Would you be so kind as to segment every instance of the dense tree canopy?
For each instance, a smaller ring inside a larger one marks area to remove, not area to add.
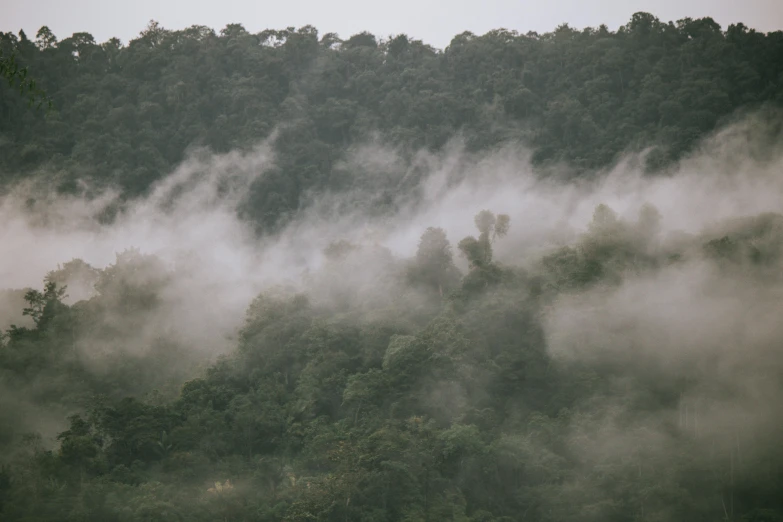
[[[153,258],[129,250],[103,271],[75,261],[48,275],[43,293],[32,289],[25,296],[34,325],[10,328],[0,351],[0,384],[25,394],[27,401],[73,412],[54,449],[13,421],[1,424],[5,466],[0,477],[0,512],[5,520],[337,520],[341,521],[446,520],[482,521],[541,520],[716,520],[775,521],[783,517],[779,410],[770,425],[745,433],[715,420],[738,418],[724,409],[743,398],[743,390],[724,387],[708,362],[690,365],[665,354],[665,343],[646,353],[643,338],[632,334],[617,346],[610,328],[600,330],[604,344],[587,359],[564,359],[551,350],[557,338],[544,336],[546,310],[566,300],[611,291],[640,278],[658,276],[703,262],[722,280],[744,277],[779,286],[783,239],[783,216],[769,214],[724,225],[725,235],[694,236],[675,256],[655,228],[657,210],[644,206],[637,222],[623,221],[606,205],[600,205],[588,230],[571,245],[542,258],[527,269],[497,264],[485,242],[510,230],[508,218],[485,209],[474,218],[482,237],[465,239],[480,246],[462,249],[472,262],[470,273],[462,276],[453,264],[450,243],[441,229],[426,229],[413,259],[399,259],[377,252],[378,246],[344,243],[330,247],[330,259],[304,293],[281,288],[260,294],[250,306],[234,351],[166,397],[151,392],[167,382],[182,383],[183,373],[159,371],[180,353],[175,341],[138,357],[120,346],[128,332],[157,313],[156,296],[165,290],[170,273]],[[342,291],[352,283],[340,271],[355,259],[387,259],[372,289],[380,295],[369,301],[364,293]],[[734,367],[730,380],[781,378],[779,358]],[[95,338],[113,339],[108,372],[96,371],[94,357],[78,346]],[[92,280],[96,290],[89,299],[66,306],[64,283]],[[337,281],[336,293],[326,300],[319,281]],[[581,347],[590,347],[589,328],[578,335]],[[599,354],[613,345],[623,350],[607,359]],[[745,411],[747,426],[764,420]],[[120,325],[110,315],[119,309],[125,318]],[[746,363],[758,352],[745,352]]]
[[[228,25],[218,33],[202,25],[172,32],[153,22],[126,46],[115,38],[100,44],[88,33],[77,33],[61,40],[43,26],[33,41],[23,34],[0,34],[0,49],[30,71],[55,104],[47,115],[26,110],[23,100],[4,86],[0,92],[0,176],[7,181],[34,171],[56,177],[61,191],[77,191],[77,178],[122,188],[127,197],[138,195],[182,160],[189,148],[203,146],[217,152],[250,148],[276,131],[276,168],[256,184],[247,212],[260,225],[267,228],[295,214],[307,189],[338,188],[342,180],[336,168],[346,149],[376,133],[402,150],[439,149],[452,137],[462,136],[472,150],[482,150],[514,140],[532,146],[538,166],[565,161],[580,171],[607,166],[626,152],[657,145],[647,158],[649,169],[661,169],[690,149],[699,138],[739,110],[783,103],[783,32],[759,33],[738,23],[723,30],[710,18],[664,23],[648,13],[636,13],[626,25],[612,32],[604,26],[579,30],[563,25],[547,34],[495,30],[484,35],[460,34],[442,52],[403,34],[381,40],[365,32],[343,40],[331,32],[322,36],[311,26],[250,33],[239,24]]]
[[[554,247],[532,253],[501,249],[525,226],[497,207],[455,217],[476,235],[455,238],[427,222],[408,258],[370,239],[337,239],[320,253],[321,262],[294,284],[282,277],[249,302],[242,325],[219,358],[199,338],[206,328],[194,321],[170,321],[201,298],[218,314],[220,303],[181,286],[188,264],[173,265],[139,249],[127,249],[102,269],[77,258],[52,270],[37,288],[0,289],[0,519],[12,521],[199,521],[480,522],[783,521],[783,363],[779,314],[783,283],[783,215],[768,213],[721,222],[698,234],[665,235],[659,210],[642,204],[635,219],[600,203],[585,228]],[[60,40],[45,26],[32,41],[26,35],[0,34],[5,82],[0,88],[0,182],[4,188],[39,175],[67,195],[111,186],[128,199],[141,197],[198,146],[220,153],[251,148],[273,139],[274,165],[255,180],[242,212],[266,236],[302,211],[308,195],[421,187],[414,167],[397,180],[345,175],[345,159],[354,146],[376,138],[392,145],[402,156],[443,149],[452,138],[464,140],[469,151],[491,151],[506,143],[528,145],[541,174],[562,162],[574,176],[610,166],[625,153],[653,147],[645,157],[651,174],[672,164],[717,126],[742,111],[783,104],[783,32],[761,34],[737,23],[724,31],[711,18],[664,23],[644,12],[616,31],[561,27],[544,35],[498,30],[479,36],[461,33],[442,52],[401,34],[384,40],[365,32],[346,39],[308,27],[250,33],[238,24],[170,31],[153,22],[127,46],[115,39],[100,44],[87,32]],[[23,66],[53,100],[50,112],[31,110],[14,90]]]

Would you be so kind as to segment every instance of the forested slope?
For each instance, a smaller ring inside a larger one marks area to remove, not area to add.
[[[307,28],[249,34],[238,26],[167,31],[152,23],[135,41],[98,43],[84,33],[59,41],[44,27],[35,38],[2,34],[3,51],[12,54],[54,101],[52,110],[37,110],[10,88],[0,87],[0,249],[0,521],[199,521],[480,522],[783,521],[783,326],[779,320],[783,288],[783,125],[783,33],[760,34],[737,24],[723,31],[710,19],[663,23],[642,12],[617,31],[561,28],[544,35],[495,31],[482,36],[460,35],[442,52],[400,35],[384,41],[363,33],[345,40]],[[52,265],[33,289],[19,282],[51,258]]]
[[[79,191],[78,179],[119,186],[127,197],[138,195],[182,160],[189,147],[204,146],[215,152],[249,148],[276,131],[277,166],[254,186],[252,202],[245,209],[255,221],[267,228],[295,214],[307,189],[341,188],[345,180],[336,169],[347,148],[376,134],[411,154],[420,149],[436,150],[457,135],[463,136],[471,150],[483,150],[518,140],[534,150],[537,165],[566,162],[578,173],[612,164],[622,153],[657,146],[647,160],[650,168],[658,170],[691,149],[696,141],[737,110],[783,103],[783,32],[760,34],[738,23],[723,30],[710,18],[664,23],[647,13],[638,13],[620,30],[559,28],[543,35],[499,30],[482,35],[460,34],[442,52],[402,34],[382,40],[365,32],[343,40],[310,27],[249,33],[236,23],[216,32],[204,26],[169,32],[154,22],[126,46],[115,39],[100,44],[87,32],[59,40],[44,26],[33,39],[23,34],[0,34],[0,47],[28,69],[55,104],[49,115],[28,110],[25,101],[4,86],[0,94],[0,173],[6,181],[42,171],[66,191]]]
[[[19,403],[4,406],[19,419],[4,426],[5,462],[0,481],[0,506],[4,520],[356,520],[562,521],[701,520],[776,521],[783,517],[783,457],[780,446],[781,359],[778,308],[783,218],[773,213],[721,225],[726,234],[694,237],[686,243],[663,240],[657,226],[660,216],[647,206],[635,221],[623,221],[603,205],[578,241],[541,259],[527,270],[494,261],[493,248],[510,228],[505,216],[485,211],[476,216],[477,234],[458,243],[472,269],[463,276],[454,265],[449,243],[441,229],[427,229],[413,259],[398,259],[382,247],[341,243],[328,251],[328,262],[301,293],[280,288],[262,293],[250,306],[235,350],[175,393],[175,400],[138,392],[159,385],[163,367],[176,367],[176,345],[152,344],[142,358],[121,348],[129,333],[159,313],[154,303],[166,290],[165,274],[152,258],[128,252],[103,272],[76,263],[50,275],[45,291],[27,294],[34,326],[11,329],[0,353],[3,385],[24,394],[29,416],[34,404],[84,405],[51,449],[39,436],[12,433],[26,415]],[[87,272],[96,279],[96,296],[68,307],[55,283]],[[96,354],[77,345],[96,336],[113,348]],[[123,331],[105,317],[118,306],[126,318]],[[365,283],[356,280],[358,270],[374,274]],[[96,372],[96,359],[109,369]]]

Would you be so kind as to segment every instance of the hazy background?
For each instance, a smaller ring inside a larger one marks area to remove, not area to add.
[[[322,33],[336,32],[343,38],[362,31],[369,31],[379,37],[404,33],[439,48],[447,46],[454,35],[467,31],[482,34],[492,29],[504,28],[525,33],[529,31],[547,32],[563,22],[579,28],[605,24],[612,30],[627,22],[634,12],[649,11],[663,21],[710,16],[723,27],[739,22],[763,32],[779,30],[783,25],[783,3],[778,0],[749,0],[742,2],[699,0],[561,0],[550,2],[523,0],[487,0],[480,2],[465,0],[433,0],[429,1],[403,0],[391,3],[359,0],[336,0],[329,2],[315,2],[308,0],[277,2],[246,0],[227,0],[220,2],[177,0],[139,0],[134,2],[94,0],[20,2],[13,0],[1,0],[0,31],[18,32],[21,28],[32,38],[41,26],[46,25],[60,38],[82,31],[90,32],[99,42],[116,36],[125,42],[137,36],[152,18],[168,29],[180,29],[193,25],[205,25],[218,30],[230,23],[241,23],[251,32],[312,24]]]

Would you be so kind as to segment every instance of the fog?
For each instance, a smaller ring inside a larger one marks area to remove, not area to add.
[[[427,226],[443,227],[453,244],[473,232],[472,215],[485,208],[511,215],[511,234],[497,245],[496,258],[510,264],[525,264],[556,247],[573,241],[587,226],[597,205],[604,202],[623,218],[634,219],[643,204],[651,204],[660,211],[663,234],[677,232],[695,234],[726,219],[782,210],[783,180],[778,174],[783,164],[783,149],[767,118],[749,117],[715,133],[666,175],[651,177],[642,172],[643,155],[628,155],[611,169],[571,183],[535,174],[528,151],[519,143],[485,154],[468,154],[457,139],[441,153],[420,152],[408,157],[376,140],[353,147],[338,169],[361,183],[350,183],[364,188],[308,195],[293,221],[274,237],[257,237],[237,213],[252,183],[274,164],[274,135],[253,150],[216,156],[200,150],[192,155],[140,200],[122,203],[115,192],[105,191],[93,198],[57,196],[32,182],[19,185],[0,201],[0,240],[9,254],[0,258],[0,288],[39,288],[46,273],[75,258],[101,269],[115,262],[115,255],[131,247],[160,258],[176,276],[167,297],[188,310],[179,327],[185,330],[204,324],[226,335],[238,325],[249,301],[266,285],[283,283],[300,284],[302,275],[319,267],[323,260],[322,251],[331,241],[342,240],[387,247],[395,256],[410,257],[415,251],[419,237]],[[115,208],[117,215],[108,224],[97,219]],[[374,207],[385,196],[386,212],[379,214]],[[397,195],[413,185],[414,198]]]
[[[425,228],[442,226],[452,244],[475,232],[472,216],[484,208],[511,216],[511,233],[496,244],[496,259],[506,265],[523,265],[534,273],[541,256],[584,239],[597,204],[606,204],[630,224],[646,203],[661,213],[660,229],[651,248],[661,254],[683,237],[719,238],[732,219],[779,211],[783,202],[783,143],[769,119],[753,115],[724,128],[705,140],[697,150],[664,175],[648,176],[641,169],[646,152],[628,155],[610,169],[573,181],[539,175],[531,166],[529,151],[519,144],[482,154],[470,154],[457,139],[441,152],[406,155],[376,137],[353,147],[338,168],[348,181],[342,192],[308,194],[293,220],[272,236],[258,237],[239,212],[253,183],[274,165],[275,135],[251,151],[214,155],[198,150],[140,200],[124,202],[111,190],[91,198],[55,195],[32,181],[16,186],[0,202],[0,240],[7,254],[0,258],[0,289],[41,288],[45,275],[76,258],[99,270],[114,265],[128,248],[160,259],[164,268],[143,276],[158,282],[160,303],[151,312],[134,315],[118,309],[103,309],[104,325],[76,342],[94,373],[111,374],[117,350],[142,358],[151,351],[173,350],[160,382],[172,375],[183,381],[217,356],[232,350],[249,302],[264,289],[283,284],[327,300],[334,297],[335,287],[356,289],[366,305],[396,286],[394,259],[411,257]],[[666,452],[672,440],[664,426],[682,425],[685,405],[690,408],[686,425],[704,435],[740,424],[770,439],[776,433],[782,387],[773,377],[783,370],[779,343],[783,335],[778,317],[783,286],[775,275],[750,276],[740,268],[724,269],[694,251],[675,264],[641,274],[628,274],[619,286],[603,286],[561,295],[547,307],[543,322],[548,352],[558,364],[609,369],[611,386],[634,388],[627,383],[682,380],[681,397],[662,409],[645,406],[644,398],[630,393],[625,404],[595,402],[593,418],[574,430],[573,446],[585,452],[585,460],[608,451],[616,455],[636,451],[626,430],[649,429],[650,451]],[[348,253],[343,270],[318,275],[327,265],[323,249],[338,239],[376,249],[370,258]],[[95,296],[90,280],[70,281],[69,304]],[[13,315],[19,292],[0,299],[0,312]],[[468,262],[456,255],[457,265],[466,272]],[[458,397],[460,392],[450,389],[440,395]],[[19,313],[1,324],[23,320]],[[48,425],[42,413],[35,426]],[[632,410],[632,420],[616,420]]]

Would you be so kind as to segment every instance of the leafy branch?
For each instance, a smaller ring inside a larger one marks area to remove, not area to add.
[[[52,109],[53,104],[51,100],[43,89],[39,88],[34,78],[28,77],[28,72],[27,67],[20,67],[13,54],[8,57],[3,56],[2,50],[0,50],[0,76],[7,81],[10,87],[19,89],[20,94],[28,99],[28,106],[31,106],[37,102],[36,109],[40,109],[45,104],[48,110]]]

